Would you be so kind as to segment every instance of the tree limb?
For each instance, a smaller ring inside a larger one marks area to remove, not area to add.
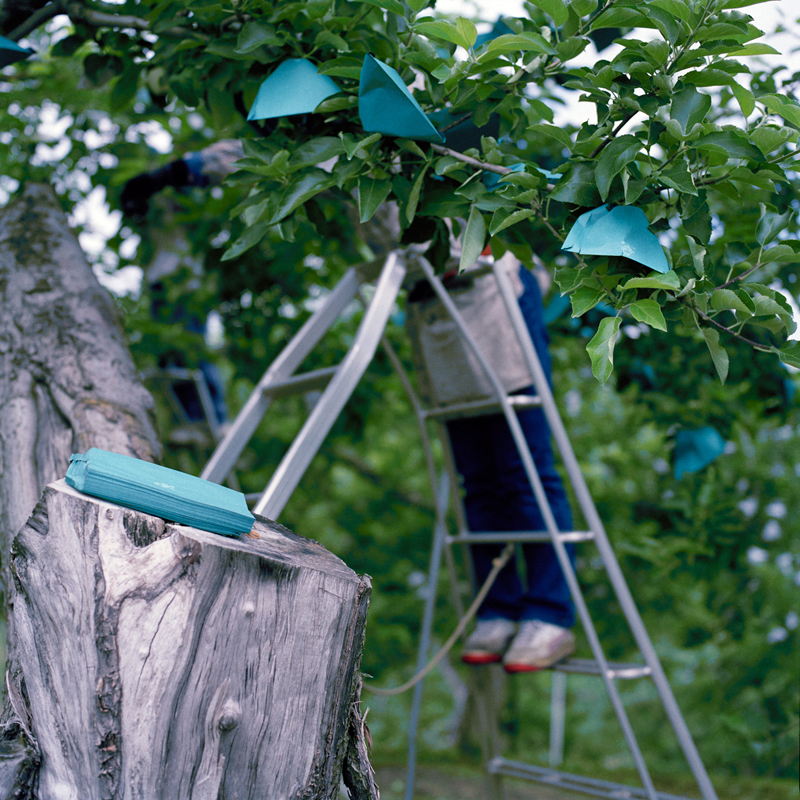
[[[432,144],[432,149],[436,152],[453,157],[464,163],[482,170],[493,172],[500,175],[507,175],[515,172],[510,168],[481,161],[480,160],[466,155],[441,145]],[[549,191],[554,188],[554,184],[548,183],[545,188]]]

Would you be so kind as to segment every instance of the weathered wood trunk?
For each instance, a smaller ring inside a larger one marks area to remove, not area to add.
[[[116,323],[116,305],[97,283],[49,187],[30,186],[21,199],[0,213],[0,550],[9,632],[4,705],[0,722],[0,798],[75,799],[124,798],[197,800],[275,798],[327,798],[336,796],[342,771],[354,797],[377,798],[358,711],[359,669],[369,585],[323,548],[263,519],[256,525],[262,539],[231,539],[176,525],[82,495],[63,483],[70,453],[96,447],[157,461],[159,446],[151,421],[152,400],[142,386]]]
[[[117,323],[117,306],[97,281],[50,187],[34,184],[27,187],[23,197],[0,212],[0,440],[0,553],[4,586],[8,580],[7,555],[13,537],[28,518],[46,485],[64,476],[71,452],[82,452],[93,446],[153,461],[161,452],[151,418],[153,400],[141,384]]]
[[[177,525],[86,496],[59,481],[50,486],[12,545],[11,566],[15,587],[13,608],[18,654],[30,703],[32,735],[45,755],[40,772],[40,796],[48,798],[151,800],[155,798],[326,798],[336,796],[346,750],[363,640],[369,584],[321,546],[262,519],[256,525],[260,540],[228,538]]]

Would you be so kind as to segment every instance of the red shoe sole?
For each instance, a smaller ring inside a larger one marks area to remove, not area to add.
[[[476,655],[464,654],[461,658],[462,662],[469,665],[483,665],[502,662],[502,654],[494,654]]]
[[[538,666],[520,665],[509,664],[504,666],[504,670],[509,674],[523,673],[540,671],[547,668]]]

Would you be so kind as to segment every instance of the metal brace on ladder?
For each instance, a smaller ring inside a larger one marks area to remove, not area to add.
[[[702,794],[703,800],[718,800],[615,557],[579,467],[508,277],[495,264],[492,268],[534,382],[535,396],[509,396],[474,340],[444,286],[424,259],[418,258],[418,265],[456,324],[464,340],[492,386],[493,398],[439,408],[423,409],[389,344],[382,340],[410,395],[422,430],[430,472],[432,463],[425,429],[426,419],[443,420],[457,416],[502,412],[506,419],[546,525],[546,531],[470,533],[459,503],[455,504],[458,532],[449,536],[444,520],[448,484],[454,496],[458,482],[451,456],[445,446],[447,479],[436,492],[437,510],[419,658],[423,664],[427,657],[441,556],[453,544],[550,541],[553,545],[595,660],[570,659],[555,669],[564,672],[580,672],[601,677],[643,785],[643,789],[568,774],[504,759],[498,751],[489,755],[486,766],[496,796],[502,794],[501,777],[522,778],[603,797],[627,797],[645,800],[676,800],[655,790],[616,685],[618,679],[650,676]],[[253,510],[274,520],[280,513],[372,359],[408,270],[405,253],[394,251],[388,256],[351,348],[339,366],[294,375],[295,371],[357,294],[361,285],[375,278],[375,270],[351,268],[265,373],[202,472],[202,477],[219,483],[228,475],[274,398],[327,386]],[[564,544],[570,541],[592,541],[596,546],[645,664],[611,664],[607,661]],[[589,530],[565,532],[559,531],[514,409],[541,405]],[[408,798],[413,796],[414,746],[422,683],[416,686],[411,720]]]

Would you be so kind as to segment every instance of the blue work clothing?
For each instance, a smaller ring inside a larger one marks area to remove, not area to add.
[[[472,532],[546,530],[544,521],[505,417],[497,414],[452,420],[446,424],[456,467],[462,478],[467,524]],[[513,557],[499,574],[478,612],[478,618],[486,619],[502,617],[514,620],[538,620],[569,628],[575,623],[574,606],[553,546],[549,543],[524,543],[522,549],[526,572],[525,587]],[[550,441],[550,431],[541,407],[517,411],[519,420],[559,530],[572,530],[572,515],[560,477],[556,471]],[[541,295],[536,278],[522,266],[519,273],[524,287],[519,303],[536,351],[550,383],[551,368]],[[477,586],[482,585],[492,568],[492,561],[501,553],[504,544],[474,544],[470,548]],[[574,545],[568,543],[567,550],[574,566]],[[534,392],[530,387],[515,393],[524,394]]]

